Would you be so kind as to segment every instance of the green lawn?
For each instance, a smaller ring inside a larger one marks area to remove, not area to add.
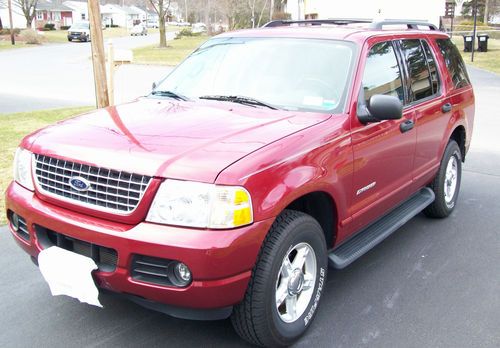
[[[6,224],[4,193],[8,185],[12,179],[12,164],[15,150],[24,136],[35,130],[56,122],[84,112],[92,109],[92,107],[81,107],[77,108],[56,109],[22,113],[6,114],[0,114],[0,147],[2,151],[0,158],[0,225]]]
[[[453,36],[453,40],[459,49],[466,64],[500,74],[500,39],[489,39],[488,44],[488,52],[474,52],[474,62],[471,62],[471,52],[463,52],[464,45],[462,37]],[[476,41],[476,50],[477,48],[477,39]]]
[[[20,48],[24,47],[28,47],[22,42],[17,42],[17,40],[15,45],[12,45],[10,39],[10,38],[6,38],[5,40],[0,39],[0,51],[3,50]]]
[[[134,56],[134,63],[139,64],[152,64],[169,65],[174,66],[178,64],[188,55],[192,52],[210,37],[203,35],[202,36],[184,37],[180,39],[167,41],[168,48],[160,48],[156,45],[147,46],[139,48],[133,50]]]

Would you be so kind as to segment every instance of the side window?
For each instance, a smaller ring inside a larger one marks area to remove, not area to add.
[[[413,101],[417,101],[428,97],[433,94],[429,70],[427,64],[427,60],[419,40],[415,39],[416,40],[401,40],[401,48],[407,63],[409,72],[410,82],[410,89],[413,96]]]
[[[391,42],[384,42],[374,45],[369,51],[366,62],[363,78],[364,99],[367,103],[372,95],[378,94],[391,95],[399,98],[404,103],[404,94],[401,74],[394,50],[393,46]]]
[[[439,92],[440,84],[439,75],[436,62],[428,43],[424,40],[422,40],[421,43],[424,49],[424,50],[427,60],[429,70],[432,87],[433,94],[437,94]]]
[[[437,39],[436,42],[442,54],[447,68],[449,72],[455,88],[459,88],[470,85],[470,81],[467,73],[465,65],[456,46],[452,43],[450,39]]]

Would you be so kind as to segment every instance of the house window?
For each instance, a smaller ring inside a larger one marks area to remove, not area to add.
[[[39,11],[37,11],[36,14],[36,19],[39,20],[43,20],[43,12]]]
[[[84,20],[86,19],[86,17],[85,13],[82,13],[81,15],[81,19]]]
[[[58,21],[62,20],[61,19],[61,13],[59,12],[53,12],[53,20]]]

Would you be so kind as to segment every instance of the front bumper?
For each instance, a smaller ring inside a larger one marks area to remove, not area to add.
[[[71,33],[67,35],[67,38],[71,40],[86,40],[88,38],[87,34],[83,33]]]
[[[165,304],[164,308],[177,308],[177,312],[169,314],[179,317],[197,318],[197,315],[179,314],[178,308],[190,309],[185,313],[195,313],[199,310],[217,310],[230,307],[242,300],[263,240],[274,219],[256,222],[249,226],[232,230],[204,230],[166,226],[143,222],[136,225],[126,225],[77,213],[43,201],[32,192],[13,182],[6,191],[6,210],[24,217],[29,235],[29,241],[19,236],[10,225],[10,230],[17,243],[29,254],[35,258],[43,248],[37,237],[36,229],[41,227],[55,231],[66,236],[116,250],[118,257],[115,270],[110,272],[94,271],[94,278],[98,287],[136,299],[141,302]],[[133,257],[137,254],[180,261],[184,263],[192,270],[193,282],[185,288],[158,285],[137,280],[131,277],[131,266]]]

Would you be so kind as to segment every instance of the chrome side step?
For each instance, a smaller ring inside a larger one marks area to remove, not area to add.
[[[381,218],[329,253],[329,265],[334,268],[339,269],[344,268],[373,248],[398,229],[434,201],[435,197],[434,192],[429,188],[423,188],[396,208]]]

